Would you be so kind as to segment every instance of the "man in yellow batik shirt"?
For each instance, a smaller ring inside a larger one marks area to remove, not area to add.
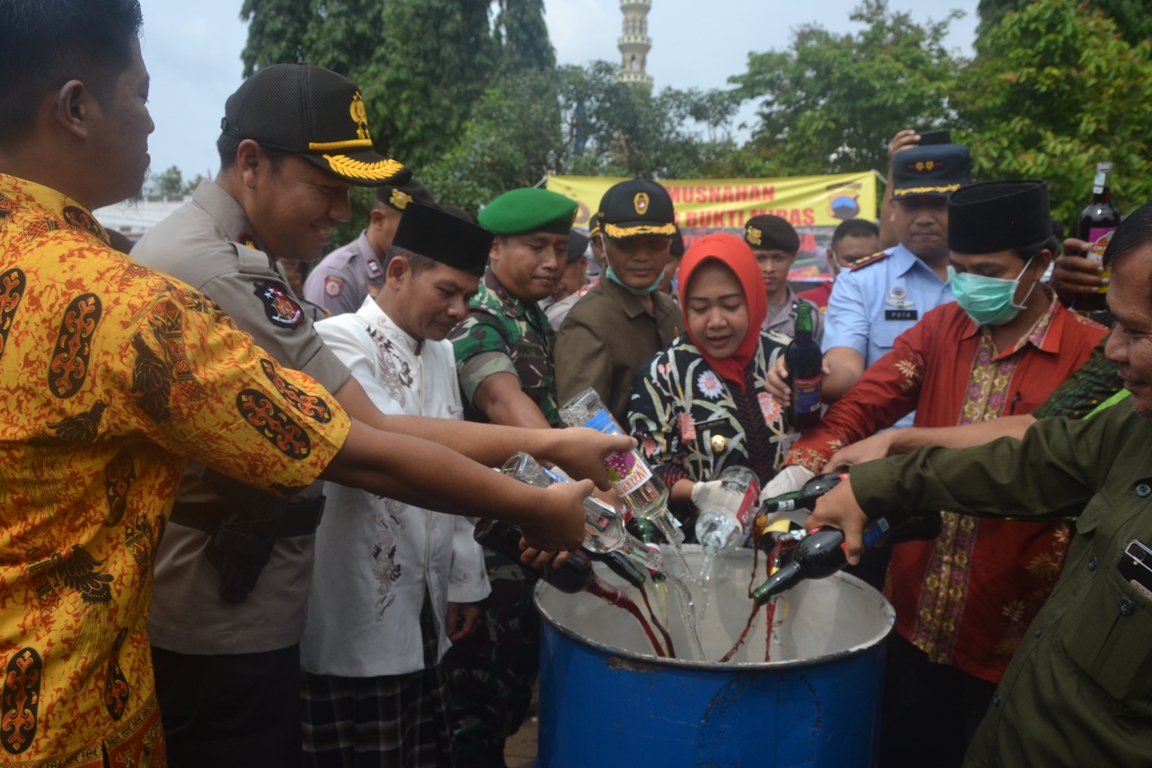
[[[592,488],[587,481],[559,491],[536,489],[485,469],[520,449],[540,452],[581,476],[593,476],[606,487],[601,460],[632,441],[603,439],[588,430],[544,431],[459,427],[451,435],[417,417],[378,421],[388,434],[351,419],[325,389],[304,374],[282,368],[201,294],[112,250],[106,233],[88,211],[128,198],[138,190],[148,164],[147,137],[153,127],[146,108],[148,81],[137,38],[141,22],[139,0],[0,0],[0,163],[0,445],[0,763],[43,768],[163,766],[166,761],[145,626],[154,554],[188,458],[282,496],[323,477],[449,513],[495,516],[521,524],[532,546],[556,550],[578,545],[583,537],[582,499]],[[222,764],[266,765],[237,755]],[[409,436],[421,431],[443,446]]]

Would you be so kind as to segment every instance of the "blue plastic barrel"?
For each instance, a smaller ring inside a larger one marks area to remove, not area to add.
[[[540,583],[535,600],[543,620],[541,659],[538,768],[602,768],[610,766],[677,768],[772,768],[788,766],[826,766],[830,768],[865,768],[875,764],[883,673],[884,641],[895,620],[891,605],[875,590],[852,576],[840,575],[799,585],[779,607],[770,663],[762,662],[767,635],[762,612],[744,649],[729,663],[656,658],[635,619],[589,594],[566,595]],[[752,553],[742,549],[718,562],[713,588],[715,603],[705,618],[704,647],[706,659],[720,659],[744,628],[752,602],[746,597]],[[669,623],[678,657],[688,652],[687,634],[673,606]],[[617,587],[622,582],[598,566],[597,573]],[[695,570],[699,562],[699,550],[686,553]]]

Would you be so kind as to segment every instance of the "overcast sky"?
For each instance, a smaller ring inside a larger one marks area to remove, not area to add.
[[[246,39],[246,25],[239,20],[240,0],[197,0],[191,3],[168,0],[142,0],[145,19],[142,53],[152,77],[150,107],[157,128],[149,143],[154,171],[177,164],[189,178],[197,173],[215,172],[218,164],[214,148],[225,99],[241,82],[242,65],[239,57]],[[715,0],[707,4],[685,0],[653,0],[648,24],[653,45],[647,69],[657,87],[725,87],[727,77],[744,71],[748,52],[786,48],[794,28],[814,21],[833,31],[846,32],[854,28],[847,16],[859,0],[818,0],[809,3],[766,0]],[[622,27],[618,0],[545,0],[547,25],[560,62],[582,64],[597,59],[618,60],[616,41]],[[975,33],[977,0],[891,0],[891,7],[912,9],[916,21],[940,20],[952,9],[964,10],[966,16],[952,24],[948,45],[970,56]]]

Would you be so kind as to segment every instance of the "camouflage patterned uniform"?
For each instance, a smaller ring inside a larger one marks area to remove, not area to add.
[[[489,269],[485,274],[477,294],[472,300],[470,314],[453,331],[449,337],[454,347],[466,418],[471,421],[488,422],[487,418],[472,405],[472,398],[483,379],[497,373],[511,373],[520,379],[522,389],[537,405],[549,423],[555,427],[560,424],[557,406],[553,364],[553,335],[546,314],[534,303],[524,302],[510,295]]]
[[[527,576],[517,564],[485,549],[485,560],[492,592],[484,602],[484,613],[474,636],[453,646],[445,657],[443,667],[448,677],[458,765],[480,768],[503,767],[504,740],[518,730],[527,713],[539,665],[539,618],[531,601],[536,579]],[[553,370],[552,350],[553,336],[546,315],[535,303],[523,302],[509,294],[488,269],[473,301],[470,315],[451,333],[467,420],[487,422],[487,418],[471,404],[476,390],[485,377],[506,372],[519,377],[523,391],[537,404],[550,424],[559,426]]]

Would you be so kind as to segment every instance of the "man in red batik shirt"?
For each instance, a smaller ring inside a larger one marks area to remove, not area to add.
[[[1027,413],[1045,401],[1051,391],[1084,362],[1107,329],[1064,309],[1040,281],[1055,251],[1045,182],[986,182],[956,191],[949,199],[950,280],[957,301],[936,308],[896,339],[893,349],[869,368],[850,391],[829,409],[820,425],[804,432],[785,461],[818,473],[835,450],[889,427],[914,410],[917,427],[956,426]],[[1048,596],[1062,569],[1070,535],[1069,525],[992,520],[944,512],[942,530],[937,539],[895,545],[884,591],[896,609],[896,635],[890,640],[881,741],[881,766],[922,766],[927,754],[936,768],[960,765],[969,739],[982,717],[1024,631]]]

